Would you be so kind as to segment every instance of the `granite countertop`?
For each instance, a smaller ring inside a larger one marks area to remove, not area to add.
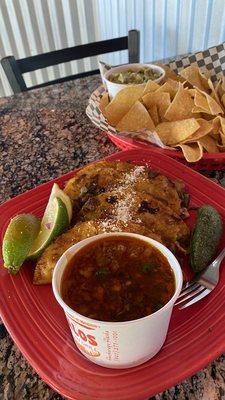
[[[6,98],[0,99],[0,174],[1,178],[0,193],[0,203],[5,201],[40,184],[85,164],[103,157],[117,151],[116,147],[90,122],[85,113],[87,102],[90,95],[100,82],[100,77],[91,77],[56,85]],[[44,383],[29,365],[13,342],[3,324],[0,324],[0,400],[59,400],[63,398]],[[158,400],[187,399],[194,400],[208,400],[225,399],[225,356],[223,355],[190,378],[151,399]],[[224,174],[220,172],[213,172],[210,177],[224,186]]]

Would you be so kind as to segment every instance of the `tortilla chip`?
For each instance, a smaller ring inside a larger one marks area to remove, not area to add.
[[[166,74],[164,79],[166,82],[168,78],[176,81],[182,82],[185,81],[170,68],[170,67],[163,64],[156,64],[158,65],[164,69]]]
[[[194,106],[192,110],[193,115],[194,113],[193,117],[198,118],[202,118],[202,108],[200,107]],[[188,89],[188,92],[194,100],[196,93],[196,89]],[[205,118],[208,119],[208,116]]]
[[[196,109],[203,111],[206,113],[211,113],[208,102],[203,93],[198,91],[199,90],[195,90],[194,102]]]
[[[221,134],[224,135],[220,132],[219,132],[216,134],[215,135],[212,131],[211,133],[210,131],[209,136],[213,138],[217,143],[222,144],[221,141]]]
[[[109,97],[107,92],[105,92],[101,98],[100,100],[99,107],[99,108],[103,114],[104,116],[104,111],[106,107],[109,103]]]
[[[192,110],[192,113],[196,114],[197,113],[202,113],[212,115],[209,109],[207,110],[197,106],[194,106]]]
[[[192,98],[194,98],[195,97],[196,89],[192,89],[188,88],[188,91]]]
[[[176,88],[178,91],[179,86],[179,82],[182,83],[183,86],[185,84],[185,80],[184,82],[182,78],[182,81],[179,80],[179,81],[173,79],[169,77],[168,76],[167,81],[170,85],[171,86],[174,88]],[[177,74],[176,77],[180,78]]]
[[[137,131],[143,129],[154,130],[155,126],[153,121],[150,116],[148,112],[141,102],[137,101],[136,102],[124,116],[119,122],[116,126],[117,131]]]
[[[204,119],[200,118],[196,120],[198,122],[200,126],[198,130],[191,136],[187,139],[182,142],[183,143],[190,143],[198,141],[198,140],[207,135],[211,132],[213,128],[212,123],[210,123]]]
[[[168,79],[163,85],[158,88],[156,92],[158,93],[161,92],[169,93],[171,99],[175,99],[174,98],[179,88],[179,84],[181,84],[177,81],[175,81],[171,79]]]
[[[217,147],[216,140],[211,137],[208,135],[204,137],[203,136],[200,140],[199,138],[199,142],[206,151],[210,153],[218,153],[219,151]]]
[[[144,89],[142,86],[128,86],[117,93],[117,94],[112,100],[106,107],[104,113],[105,116],[109,122],[112,126],[115,126],[129,110],[138,99],[142,96]]]
[[[224,92],[225,92],[225,78],[223,75],[221,78],[221,87]]]
[[[210,89],[209,82],[209,78],[211,81],[211,71],[210,71],[205,67],[204,66],[204,71],[200,71],[202,70],[200,68],[199,71],[202,83],[205,89],[203,89],[207,92],[211,91],[207,89]]]
[[[212,79],[208,79],[209,88],[211,89],[211,97],[219,104],[222,109],[223,107],[223,106],[220,101],[219,97],[215,89],[211,80]]]
[[[196,110],[204,112],[204,113],[214,115],[223,114],[224,112],[220,105],[209,95],[205,92],[198,89],[196,89],[195,98],[194,96],[194,101],[196,108],[193,108],[193,112],[197,112]]]
[[[176,145],[181,142],[183,141],[192,135],[199,129],[200,125],[195,118],[191,118],[190,119],[186,119],[178,121],[166,122],[164,122],[158,125],[155,129],[155,130],[160,138],[164,144],[169,145]]]
[[[225,136],[225,118],[220,116],[217,116],[217,117],[213,119],[212,123],[213,129],[214,134],[216,134],[221,131]]]
[[[160,118],[163,118],[166,111],[170,104],[170,97],[169,93],[159,93],[156,92],[152,93],[148,93],[142,97],[142,100],[146,108],[150,110],[151,106],[156,105],[158,110],[158,114]]]
[[[223,94],[221,98],[221,101],[224,107],[225,107],[225,94]]]
[[[144,95],[149,92],[154,92],[161,87],[160,86],[160,85],[155,82],[156,81],[149,80],[146,84],[145,88],[144,89],[143,95]]]
[[[197,66],[195,66],[191,65],[191,66],[185,68],[179,72],[179,75],[183,77],[186,80],[193,86],[198,88],[201,90],[207,90],[208,82],[207,83],[207,78],[202,74]]]
[[[215,87],[215,90],[221,100],[222,96],[225,94],[225,78],[223,75],[218,82]]]
[[[212,97],[205,93],[205,96],[207,100],[212,116],[213,115],[223,114],[224,112],[224,111],[220,105],[220,104],[217,103]]]
[[[219,97],[221,97],[223,93],[225,92],[221,93],[221,87],[222,79],[221,78],[216,82],[215,89],[215,90]]]
[[[202,158],[203,154],[203,150],[202,146],[198,141],[197,143],[189,144],[183,144],[176,146],[180,148],[181,148],[182,151],[185,158],[188,162],[196,162],[200,160]]]
[[[174,121],[181,120],[193,117],[192,110],[194,106],[194,101],[191,97],[188,91],[186,91],[183,87],[181,83],[179,83],[179,88],[172,102],[168,108],[164,116],[166,120],[170,121]]]
[[[186,80],[193,86],[197,87],[201,89],[204,89],[203,84],[202,86],[201,80],[199,75],[199,71],[198,67],[194,66],[190,65],[192,66],[189,66],[180,71],[179,74],[181,76]]]
[[[212,122],[213,128],[213,133],[212,137],[216,140],[217,140],[218,144],[223,146],[224,144],[225,146],[225,118],[220,117],[216,117]]]
[[[220,134],[220,140],[222,145],[225,146],[225,133],[224,135],[221,131]]]
[[[220,152],[225,152],[225,145],[222,145],[217,143],[217,148],[218,148]]]
[[[169,93],[155,93],[155,99],[157,99],[157,104],[158,114],[161,119],[163,119],[166,112],[171,103],[170,98],[170,97]]]
[[[214,134],[217,134],[221,128],[221,123],[220,119],[223,117],[220,116],[215,117],[212,121],[213,131]]]
[[[156,105],[152,105],[148,110],[149,113],[151,118],[153,121],[155,125],[155,126],[159,124],[159,117],[157,107]]]

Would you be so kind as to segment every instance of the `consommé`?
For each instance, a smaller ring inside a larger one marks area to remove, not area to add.
[[[105,238],[101,238],[89,244],[77,252],[69,262],[62,277],[61,294],[64,301],[67,305],[77,312],[87,317],[102,321],[126,321],[138,319],[151,314],[163,307],[171,298],[175,291],[175,277],[168,261],[158,249],[143,240],[127,236],[118,236]]]

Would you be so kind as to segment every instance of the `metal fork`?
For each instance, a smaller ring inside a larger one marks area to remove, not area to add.
[[[213,262],[200,273],[197,275],[189,282],[184,286],[179,297],[175,305],[180,305],[178,309],[183,309],[190,306],[195,303],[202,299],[206,296],[215,288],[218,283],[219,279],[219,271],[220,265],[225,256],[225,247]]]

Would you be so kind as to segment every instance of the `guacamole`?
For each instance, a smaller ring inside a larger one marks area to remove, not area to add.
[[[118,72],[111,74],[108,78],[108,80],[115,83],[124,84],[140,84],[145,83],[149,80],[153,80],[158,79],[161,75],[161,73],[150,68],[145,67],[147,68],[142,68],[136,71],[130,70]]]

